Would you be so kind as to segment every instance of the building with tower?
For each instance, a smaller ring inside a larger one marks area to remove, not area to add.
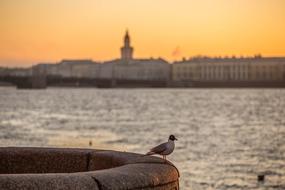
[[[130,37],[127,29],[125,36],[124,37],[124,45],[121,49],[121,59],[125,61],[128,61],[133,59],[133,47],[131,47],[130,42]]]
[[[128,30],[127,30],[123,39],[123,47],[119,50],[121,50],[121,58],[105,62],[101,66],[100,70],[100,74],[99,74],[101,78],[111,78],[116,80],[120,80],[151,81],[168,81],[171,75],[170,71],[171,71],[170,67],[171,67],[169,63],[161,58],[154,59],[154,58],[145,59],[145,58],[141,59],[135,58],[133,56],[134,49],[131,44],[130,36]]]

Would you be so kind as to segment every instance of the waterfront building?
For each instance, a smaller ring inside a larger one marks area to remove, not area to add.
[[[145,81],[148,80],[167,81],[170,79],[170,75],[171,67],[169,63],[161,58],[155,59],[151,58],[149,59],[134,59],[126,61],[122,59],[119,59],[111,61],[106,62],[100,65],[99,78],[104,79],[130,80],[141,80]]]
[[[172,68],[172,77],[173,81],[219,81],[223,82],[238,81],[254,81],[258,82],[267,81],[280,81],[285,80],[284,66],[285,64],[285,58],[269,58],[271,57],[265,58],[258,56],[257,57],[245,58],[214,58],[200,57],[173,63]]]
[[[101,64],[100,64],[99,68],[99,72],[98,77],[100,79],[113,79],[114,77],[114,66],[115,64],[119,64],[121,61],[120,59],[116,59],[116,60],[107,61]]]
[[[99,68],[99,64],[90,60],[63,60],[58,63],[53,64],[51,63],[41,63],[36,66],[40,66],[42,70],[45,70],[46,74],[47,75],[53,77],[74,78],[95,78],[98,76]]]
[[[46,75],[53,76],[58,76],[58,72],[57,65],[50,63],[40,63],[31,67],[35,69],[35,67],[37,71]]]
[[[4,77],[9,75],[9,68],[0,67],[0,77]]]
[[[8,68],[4,70],[3,71],[3,75],[6,76],[21,77],[27,77],[32,75],[32,69],[30,68]]]
[[[162,81],[167,81],[170,79],[170,75],[171,67],[168,62],[161,58],[153,59],[155,58],[145,59],[137,59],[133,58],[133,47],[130,46],[130,36],[127,30],[123,41],[124,45],[121,49],[121,58],[105,62],[100,65],[100,70],[99,74],[100,78],[106,79],[127,80],[145,81],[149,80]]]
[[[166,61],[161,58],[155,59],[151,58],[149,59],[137,59],[129,60],[128,63],[122,62],[118,64],[114,65],[114,78],[116,79],[137,80],[154,80],[156,81],[169,80],[170,76],[170,66],[167,61]]]
[[[91,60],[63,60],[57,65],[58,69],[58,74],[63,77],[83,78],[96,78],[96,77],[98,74],[99,69],[98,68],[98,63],[94,62]]]

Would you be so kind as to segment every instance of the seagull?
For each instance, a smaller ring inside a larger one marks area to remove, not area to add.
[[[147,153],[145,154],[148,155],[153,155],[155,154],[162,155],[164,160],[166,160],[166,155],[168,155],[172,153],[174,151],[175,145],[174,141],[177,140],[174,135],[170,135],[168,141],[168,142],[163,143],[153,148]]]

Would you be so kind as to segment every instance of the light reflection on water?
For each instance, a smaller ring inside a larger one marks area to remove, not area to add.
[[[179,140],[176,145],[175,153],[168,158],[179,167],[181,175],[181,189],[285,189],[285,90],[281,89],[55,89],[39,90],[33,91],[2,87],[0,91],[0,146],[44,146],[67,147],[88,147],[91,140],[94,148],[111,149],[144,153],[154,145],[165,141],[170,134],[175,134]],[[267,173],[266,182],[262,185],[256,184],[256,175],[263,172]]]

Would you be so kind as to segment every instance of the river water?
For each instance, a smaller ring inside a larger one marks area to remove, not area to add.
[[[179,169],[181,174],[180,184],[182,189],[198,190],[225,189],[237,190],[246,189],[285,189],[285,89],[90,89],[76,89],[52,88],[44,90],[19,90],[9,87],[0,87],[0,146],[81,147],[89,147],[89,141],[92,141],[92,148],[111,149],[144,153],[153,146],[166,140],[170,134],[174,134],[178,139],[174,153],[168,157]],[[257,175],[266,173],[265,183],[257,183]]]

